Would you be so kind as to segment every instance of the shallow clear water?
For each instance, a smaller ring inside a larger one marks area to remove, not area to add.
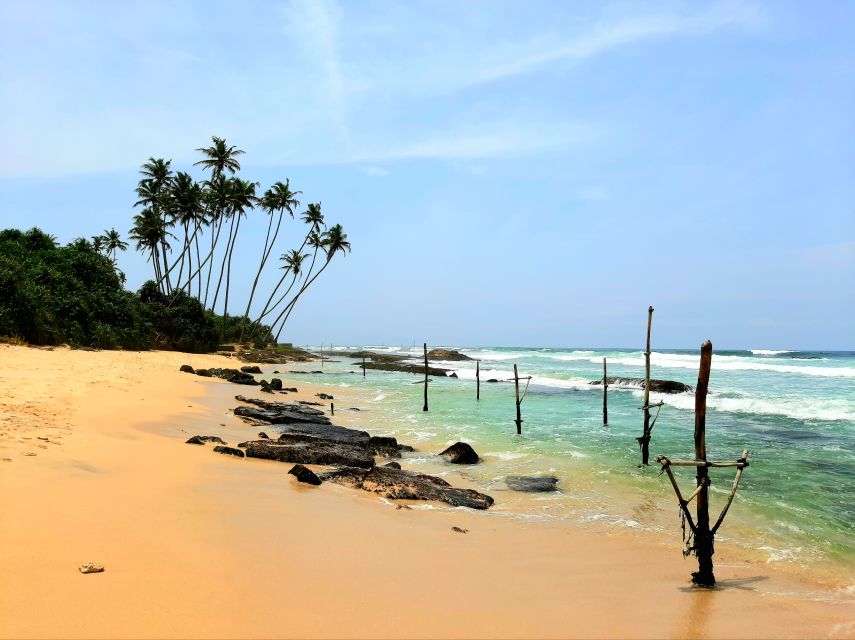
[[[481,402],[475,400],[475,362],[431,363],[454,369],[459,378],[432,378],[429,413],[422,412],[422,387],[418,376],[369,370],[366,379],[353,359],[335,356],[335,351],[362,349],[354,345],[324,349],[340,362],[326,362],[317,382],[347,387],[361,409],[362,422],[374,432],[392,435],[427,452],[409,455],[407,463],[456,477],[451,479],[486,489],[498,499],[495,511],[521,516],[553,517],[679,532],[676,502],[667,479],[658,476],[658,464],[640,470],[640,454],[635,438],[641,433],[640,388],[609,386],[609,425],[602,424],[602,387],[589,385],[602,377],[602,358],[607,357],[609,376],[644,377],[644,359],[641,351],[572,349],[458,348],[462,352],[481,361]],[[756,552],[767,561],[855,568],[852,539],[855,532],[855,352],[724,351],[714,354],[707,417],[708,458],[735,460],[745,447],[752,452],[736,501],[718,537]],[[650,402],[665,401],[653,433],[651,460],[659,453],[681,458],[693,458],[693,394],[653,394]],[[652,353],[652,378],[696,384],[699,352],[665,350]],[[551,473],[561,478],[560,493],[531,496],[506,491],[505,475]],[[471,442],[486,463],[462,469],[439,465],[433,452],[458,440]],[[516,363],[522,376],[533,376],[522,404],[523,436],[515,435],[513,383],[485,383],[488,378],[509,379]],[[733,469],[713,470],[713,518],[730,489]],[[375,347],[364,348],[421,358],[421,348]],[[693,488],[693,470],[679,471],[684,490]]]

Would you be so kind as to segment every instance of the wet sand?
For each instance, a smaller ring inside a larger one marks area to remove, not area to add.
[[[694,590],[687,582],[693,563],[654,538],[635,532],[599,531],[564,522],[521,521],[468,510],[399,509],[373,495],[329,484],[307,488],[286,473],[291,465],[221,456],[204,447],[183,444],[191,434],[219,435],[232,445],[264,429],[248,426],[230,413],[236,393],[271,399],[254,388],[178,373],[178,366],[239,366],[231,358],[156,352],[93,352],[31,349],[0,345],[0,632],[7,637],[855,637],[855,605],[850,601],[822,602],[807,598],[818,589],[810,576],[792,577],[758,565],[716,564],[720,589]],[[308,384],[298,376],[281,376],[301,391],[276,400],[313,399],[318,391],[341,391]],[[87,560],[105,564],[104,574],[81,575],[76,567]],[[359,414],[336,411],[336,423],[358,427]],[[466,534],[452,532],[452,525],[468,529]],[[265,372],[290,365],[262,366]]]

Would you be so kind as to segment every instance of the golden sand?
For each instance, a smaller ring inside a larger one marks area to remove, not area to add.
[[[0,631],[2,637],[657,637],[855,637],[855,607],[851,602],[810,600],[817,587],[809,577],[795,578],[758,565],[716,565],[721,587],[713,591],[692,589],[687,581],[692,561],[642,535],[621,532],[599,533],[568,523],[521,522],[479,511],[397,509],[373,495],[329,484],[307,488],[285,473],[291,465],[215,455],[210,448],[183,444],[191,434],[219,435],[232,445],[258,432],[230,414],[235,392],[253,396],[257,390],[177,372],[179,365],[237,366],[230,358],[158,352],[87,352],[56,348],[52,351],[4,345],[0,347]],[[300,388],[299,400],[325,388],[296,379],[285,384]],[[104,564],[106,572],[84,575],[77,568],[86,561]],[[358,416],[348,415],[341,423],[358,425]],[[469,530],[465,535],[451,531],[453,525]]]

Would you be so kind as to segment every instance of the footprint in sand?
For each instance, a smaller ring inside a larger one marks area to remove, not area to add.
[[[26,456],[31,456],[29,457],[35,456],[38,454],[34,452],[24,452],[23,455]]]

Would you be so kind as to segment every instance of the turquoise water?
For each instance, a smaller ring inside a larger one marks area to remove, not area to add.
[[[609,424],[602,424],[602,387],[588,384],[602,376],[602,358],[607,357],[609,376],[644,377],[644,359],[641,351],[617,350],[494,348],[454,348],[481,361],[481,401],[475,402],[475,362],[432,363],[454,369],[459,378],[434,378],[430,385],[430,412],[422,412],[422,388],[418,376],[369,370],[365,379],[352,359],[335,355],[336,351],[362,349],[353,345],[324,349],[340,362],[324,363],[324,374],[313,381],[345,387],[362,410],[360,421],[375,433],[392,434],[422,451],[407,458],[407,464],[451,476],[450,481],[486,489],[498,500],[494,511],[520,517],[564,518],[666,532],[680,544],[676,504],[672,489],[656,463],[642,470],[636,438],[640,434],[642,393],[637,387],[609,387]],[[765,562],[855,568],[852,539],[855,532],[855,352],[753,351],[717,351],[713,360],[707,419],[708,458],[736,460],[744,448],[751,449],[751,466],[745,471],[738,495],[718,538],[753,551]],[[651,460],[660,453],[676,458],[693,458],[693,394],[651,394],[651,402],[664,401],[651,444]],[[699,353],[691,350],[663,350],[652,353],[652,377],[696,384]],[[503,479],[507,474],[551,473],[561,478],[560,493],[532,496],[507,492]],[[480,465],[460,469],[438,463],[434,452],[460,439],[471,443],[485,461]],[[515,365],[532,380],[522,404],[523,436],[515,435],[513,383],[485,383],[486,378],[509,379]],[[732,486],[733,469],[713,470],[713,510],[715,514]],[[420,357],[420,348],[367,346],[369,350]],[[680,471],[685,494],[693,490],[693,470]]]

